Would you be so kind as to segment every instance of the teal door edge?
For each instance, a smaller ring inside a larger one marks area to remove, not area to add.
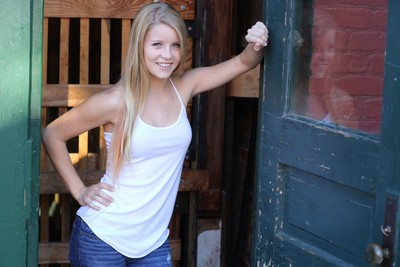
[[[31,143],[27,147],[27,158],[32,160],[26,164],[31,164],[31,168],[27,168],[27,178],[26,185],[30,187],[26,191],[26,196],[28,208],[29,216],[26,223],[27,231],[27,245],[26,266],[38,266],[38,258],[39,228],[38,224],[39,216],[39,200],[40,192],[39,188],[40,182],[40,142],[41,122],[42,90],[42,75],[43,19],[43,0],[31,0],[31,46],[30,80],[31,87],[30,90],[30,123],[27,143]]]

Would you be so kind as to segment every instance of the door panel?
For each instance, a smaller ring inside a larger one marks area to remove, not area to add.
[[[399,34],[392,28],[394,24],[400,25],[399,19],[394,17],[400,6],[398,1],[331,1],[270,1],[265,1],[266,21],[271,32],[271,39],[262,70],[257,155],[257,198],[253,250],[253,266],[369,266],[366,252],[370,243],[381,244],[383,235],[381,231],[385,216],[385,203],[387,192],[399,189],[400,161],[400,121],[394,114],[400,107],[399,82]],[[396,219],[392,229],[399,228],[399,215]],[[382,266],[396,266],[385,259]],[[386,17],[389,22],[386,37]],[[396,243],[392,249],[398,251]]]

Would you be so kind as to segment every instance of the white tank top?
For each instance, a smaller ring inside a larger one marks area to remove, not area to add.
[[[165,242],[169,234],[168,225],[173,211],[181,176],[184,159],[191,140],[192,134],[185,107],[177,90],[171,80],[173,87],[182,105],[178,119],[172,125],[165,127],[155,127],[147,124],[138,117],[135,123],[131,145],[131,161],[123,163],[117,182],[114,186],[114,192],[104,191],[114,197],[114,202],[108,207],[101,206],[101,211],[96,211],[84,205],[76,212],[89,226],[98,237],[122,254],[131,258],[143,257],[159,247]],[[112,184],[112,172],[109,158],[105,174],[101,179],[102,183]],[[112,133],[104,133],[108,153],[110,148]]]

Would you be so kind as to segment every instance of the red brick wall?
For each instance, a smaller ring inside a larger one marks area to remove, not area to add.
[[[334,30],[334,59],[331,68],[324,78],[319,78],[312,75],[310,79],[310,92],[309,116],[318,119],[322,119],[327,115],[323,112],[330,113],[330,119],[334,122],[347,127],[368,132],[378,133],[380,129],[380,117],[381,113],[384,69],[384,59],[386,32],[387,1],[379,0],[362,1],[358,0],[315,0],[314,11],[315,17],[313,31],[314,56],[323,50],[326,41],[323,36],[323,32]],[[324,23],[318,20],[322,17],[326,18]]]

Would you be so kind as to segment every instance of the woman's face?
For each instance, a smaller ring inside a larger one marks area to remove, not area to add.
[[[327,30],[319,33],[316,37],[314,48],[314,53],[312,57],[311,67],[312,71],[314,77],[319,77],[321,78],[326,76],[331,69],[334,64],[335,50],[335,34],[334,30]]]
[[[149,29],[145,36],[144,41],[144,55],[145,63],[150,73],[154,78],[163,79],[169,78],[180,62],[181,56],[180,57],[181,48],[178,34],[173,28],[167,25],[159,23],[153,26]]]

